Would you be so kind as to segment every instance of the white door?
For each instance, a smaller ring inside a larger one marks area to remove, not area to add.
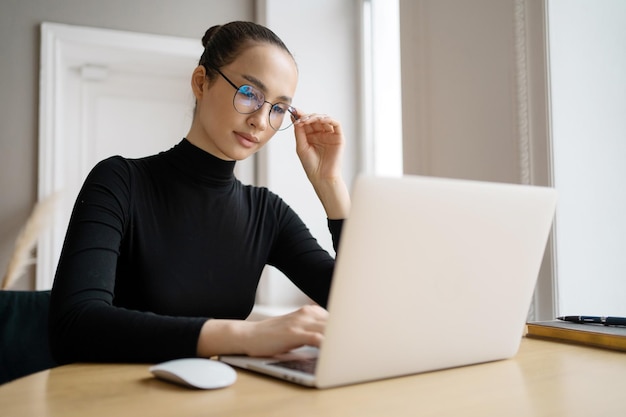
[[[58,191],[62,196],[53,226],[40,240],[38,248],[37,277],[37,289],[46,289],[51,287],[72,207],[85,177],[97,162],[112,155],[131,157],[147,156],[171,148],[185,136],[192,121],[194,100],[190,85],[190,77],[203,50],[199,40],[44,23],[42,29],[40,129],[39,197],[43,198]],[[244,181],[252,182],[253,167],[251,161],[246,164],[238,164],[237,176]]]
[[[190,126],[193,109],[193,103],[189,85],[189,77],[167,77],[151,74],[138,74],[119,72],[114,72],[99,80],[80,80],[81,86],[81,121],[86,161],[89,167],[106,157],[118,154],[127,157],[140,157],[166,150],[181,140],[186,134]]]

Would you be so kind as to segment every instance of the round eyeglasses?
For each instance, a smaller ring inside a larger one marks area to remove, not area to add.
[[[284,130],[291,126],[294,121],[298,119],[297,110],[293,107],[285,103],[280,102],[276,103],[271,103],[265,100],[264,94],[258,89],[250,85],[244,84],[239,87],[235,84],[218,69],[214,68],[236,91],[233,100],[233,105],[236,111],[242,114],[251,114],[258,110],[266,103],[270,104],[269,119],[269,124],[274,130],[279,131]]]

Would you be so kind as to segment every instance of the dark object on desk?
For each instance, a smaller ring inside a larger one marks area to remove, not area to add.
[[[527,336],[531,337],[565,342],[569,342],[603,348],[622,351],[626,351],[626,327],[607,326],[600,324],[587,324],[575,323],[558,320],[553,321],[531,322],[527,324]]]
[[[556,318],[559,320],[576,323],[586,323],[601,324],[609,326],[626,326],[626,318],[622,317],[600,316],[564,316]]]
[[[48,342],[48,313],[50,301],[50,291],[0,291],[0,384],[16,379],[20,377],[57,366],[51,355]]]

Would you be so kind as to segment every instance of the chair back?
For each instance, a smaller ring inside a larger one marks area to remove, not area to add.
[[[51,368],[57,365],[51,355],[48,334],[48,322],[50,298],[50,291],[0,291],[0,384],[43,370]]]

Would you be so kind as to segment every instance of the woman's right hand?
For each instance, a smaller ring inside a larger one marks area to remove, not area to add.
[[[248,342],[245,353],[251,356],[271,356],[288,351],[306,345],[319,347],[323,339],[328,313],[324,308],[314,305],[309,305],[301,308],[289,314],[271,318],[256,322],[251,322],[252,326],[248,334]]]
[[[251,356],[273,356],[305,345],[314,346],[320,346],[324,336],[324,332],[328,316],[328,312],[321,307],[314,305],[308,305],[286,315],[274,317],[259,321],[227,320],[208,320],[202,328],[198,344],[198,356],[209,357],[222,354],[245,354]]]

